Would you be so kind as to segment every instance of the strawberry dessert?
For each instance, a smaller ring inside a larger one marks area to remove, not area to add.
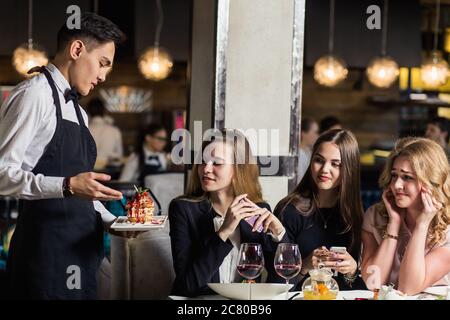
[[[143,224],[152,220],[155,208],[154,202],[149,193],[147,189],[136,188],[136,193],[132,200],[127,201],[127,207],[126,205],[128,222],[133,224],[137,223],[141,223]]]

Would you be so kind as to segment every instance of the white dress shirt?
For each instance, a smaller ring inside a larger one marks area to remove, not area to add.
[[[64,177],[53,177],[40,174],[35,175],[32,171],[44,153],[55,132],[57,123],[56,112],[51,88],[44,74],[42,73],[34,77],[22,82],[15,87],[8,98],[0,108],[0,195],[7,195],[26,200],[53,199],[63,198],[62,187]],[[58,93],[61,106],[62,118],[78,124],[76,113],[74,108],[73,101],[66,103],[64,94],[71,86],[61,73],[53,64],[49,64],[47,67],[55,83]],[[99,201],[94,201],[95,210],[101,213],[104,224],[109,225],[116,217],[108,212]],[[86,112],[79,106],[85,123],[89,123]]]
[[[240,239],[240,229],[238,225],[233,233],[228,238],[232,244],[233,248],[225,258],[219,268],[219,273],[220,283],[233,283],[239,280],[239,275],[237,271],[237,266],[239,261]],[[218,215],[213,218],[215,231],[217,232],[220,228],[224,222],[224,218]]]
[[[89,128],[92,135],[96,143],[97,147],[97,158],[107,162],[112,159],[121,159],[123,156],[122,135],[119,129],[110,123],[105,117],[95,116],[90,119]]]
[[[137,181],[139,177],[140,173],[139,168],[139,155],[136,153],[132,153],[127,160],[125,164],[120,177],[119,176],[119,181]],[[167,169],[167,158],[166,153],[160,152],[154,152],[149,150],[143,145],[143,150],[145,159],[144,164],[152,165],[157,166],[159,163],[161,166],[161,170],[164,171]],[[157,156],[159,159],[148,160],[150,156]]]
[[[232,244],[233,248],[225,258],[219,268],[219,275],[220,283],[233,283],[239,280],[240,276],[237,270],[237,266],[239,262],[239,253],[241,242],[239,224],[232,234],[228,238]],[[213,220],[214,226],[216,233],[220,228],[224,221],[224,217],[216,215]],[[271,232],[268,232],[274,242],[280,242],[286,233],[286,229],[284,229],[278,236],[274,236]]]

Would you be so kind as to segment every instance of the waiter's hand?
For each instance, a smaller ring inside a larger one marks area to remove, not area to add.
[[[72,190],[77,197],[103,201],[120,200],[122,199],[122,193],[113,189],[107,187],[103,185],[97,181],[108,181],[112,178],[109,175],[91,172],[87,172],[85,173],[81,173],[76,176],[70,178],[70,186]]]

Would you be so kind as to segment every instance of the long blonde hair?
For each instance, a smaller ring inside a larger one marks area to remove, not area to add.
[[[249,199],[256,203],[263,202],[262,195],[261,186],[259,182],[259,169],[255,158],[252,153],[249,142],[243,133],[238,130],[230,129],[223,129],[215,132],[215,137],[220,139],[214,139],[203,142],[201,150],[196,158],[197,160],[192,167],[186,192],[181,198],[193,201],[201,201],[209,198],[209,194],[202,189],[200,179],[198,172],[198,167],[205,148],[212,143],[218,140],[224,143],[228,143],[233,149],[233,175],[231,185],[234,196],[242,194],[247,194]]]
[[[351,232],[351,242],[350,247],[360,246],[363,215],[363,209],[360,191],[360,160],[358,144],[356,138],[349,130],[335,129],[327,131],[319,136],[313,147],[312,156],[312,160],[322,143],[329,142],[333,143],[338,147],[340,152],[342,165],[340,169],[339,202],[341,217],[345,226],[344,233]],[[279,202],[275,209],[275,214],[282,218],[282,213],[286,207],[290,204],[294,205],[301,215],[316,213],[318,206],[318,189],[312,177],[311,170],[312,161],[311,159],[308,169],[300,182],[293,192]],[[310,200],[306,208],[304,199]]]
[[[418,181],[429,190],[439,203],[444,205],[437,213],[430,224],[428,231],[428,239],[427,244],[430,248],[446,239],[446,230],[450,222],[450,184],[449,165],[448,160],[443,148],[435,142],[429,139],[417,137],[407,137],[398,140],[393,150],[388,158],[383,171],[379,179],[379,185],[384,190],[388,189],[392,180],[391,172],[394,162],[398,157],[402,156],[407,157],[416,175]],[[376,214],[381,217],[380,221],[375,223],[375,228],[381,233],[385,232],[389,217],[383,200],[375,205]]]

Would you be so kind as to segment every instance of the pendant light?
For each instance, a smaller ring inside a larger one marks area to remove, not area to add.
[[[434,34],[433,45],[433,50],[428,58],[422,63],[421,68],[421,77],[426,86],[431,88],[435,88],[444,85],[447,81],[449,69],[448,63],[442,58],[442,53],[437,50],[438,34],[439,23],[440,13],[440,0],[437,0],[436,5],[436,14]]]
[[[172,59],[167,51],[159,46],[159,41],[163,23],[163,12],[161,2],[161,0],[156,0],[158,15],[154,46],[147,49],[145,51],[140,57],[138,62],[138,66],[140,71],[144,76],[147,79],[155,81],[159,81],[166,78],[171,71],[173,64]]]
[[[320,84],[324,86],[331,87],[335,86],[346,78],[348,73],[345,62],[333,54],[334,46],[334,34],[335,12],[335,0],[330,0],[329,34],[328,50],[328,54],[318,59],[314,65],[314,79]]]
[[[30,74],[26,74],[32,67],[47,65],[48,59],[45,51],[40,48],[37,44],[33,43],[32,33],[33,13],[32,15],[33,7],[33,0],[28,0],[28,43],[20,45],[19,47],[14,50],[13,55],[12,62],[15,69],[22,75],[26,77],[31,77],[37,73]]]
[[[384,1],[383,23],[382,36],[381,51],[381,55],[373,59],[369,64],[366,71],[367,76],[370,83],[377,87],[382,88],[387,88],[391,86],[397,79],[399,75],[399,69],[398,65],[395,60],[390,57],[386,55],[387,40],[388,18],[388,10],[389,0]]]

